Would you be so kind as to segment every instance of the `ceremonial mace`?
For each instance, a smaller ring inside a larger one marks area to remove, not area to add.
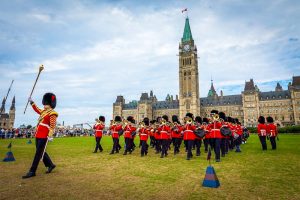
[[[24,113],[24,115],[26,111],[29,103],[29,100],[31,97],[35,88],[37,82],[39,78],[40,74],[44,68],[44,66],[42,65],[40,65],[38,74],[33,87],[29,97],[25,108]]]

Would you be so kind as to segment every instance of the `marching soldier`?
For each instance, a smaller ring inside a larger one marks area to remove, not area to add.
[[[115,116],[115,120],[113,121],[112,122],[112,123],[109,129],[111,132],[113,140],[113,147],[110,154],[119,153],[119,138],[121,134],[122,136],[122,127],[121,122],[122,120],[120,116]]]
[[[210,143],[210,134],[208,128],[207,130],[209,123],[209,122],[208,118],[203,118],[202,127],[206,132],[205,136],[203,140],[205,151],[206,154],[208,151],[208,146]]]
[[[220,145],[222,136],[221,135],[220,129],[222,125],[218,120],[219,116],[218,113],[220,113],[216,110],[212,110],[211,113],[212,118],[212,122],[209,126],[210,132],[211,130],[210,137],[211,137],[210,142],[211,148],[213,148],[215,153],[215,158],[216,162],[220,162]]]
[[[155,149],[157,151],[154,153],[159,154],[161,151],[161,142],[159,132],[158,130],[161,123],[162,118],[161,117],[157,117],[157,118],[154,130],[155,145]]]
[[[200,150],[202,142],[202,138],[196,135],[195,136],[195,141],[194,141],[196,148],[196,156],[200,156],[201,151]],[[199,128],[203,128],[201,127],[202,125],[202,118],[200,116],[196,116],[195,121],[196,125],[196,129]]]
[[[221,135],[221,144],[220,142],[221,156],[224,157],[225,157],[226,147],[226,135],[225,137],[222,133]],[[225,125],[226,117],[226,116],[224,112],[219,112],[219,116],[220,122],[222,126],[223,127],[227,127],[226,123]]]
[[[138,130],[140,139],[141,149],[141,157],[143,157],[143,156],[148,154],[148,146],[147,142],[150,131],[149,128],[149,118],[144,118],[142,123],[140,124],[140,128]]]
[[[101,151],[102,153],[103,149],[100,143],[102,137],[103,131],[103,130],[105,127],[105,118],[104,116],[100,116],[99,118],[100,119],[96,121],[98,122],[94,125],[95,135],[96,145],[95,149],[93,153],[97,153],[98,149],[99,149],[100,153]]]
[[[267,128],[267,134],[269,135],[272,148],[272,150],[276,150],[276,138],[278,134],[277,126],[274,123],[274,121],[272,117],[267,117],[267,123],[268,121]]]
[[[128,116],[127,119],[127,123],[125,123],[125,127],[123,128],[124,132],[125,144],[125,150],[123,154],[123,155],[127,155],[127,152],[132,153],[134,147],[133,146],[133,138],[135,135],[136,128],[133,125],[135,122],[134,118],[132,116]]]
[[[160,128],[159,126],[158,131],[160,136],[161,148],[161,158],[163,158],[167,156],[168,155],[167,150],[168,152],[168,147],[170,131],[171,131],[169,126],[167,125],[168,121],[168,116],[164,115],[162,118]]]
[[[196,128],[194,124],[193,123],[193,114],[191,113],[187,113],[185,119],[185,124],[183,130],[184,134],[184,138],[183,138],[186,144],[187,156],[187,158],[185,159],[189,160],[191,159],[193,155],[192,152],[192,147],[194,143],[195,137],[194,130],[195,132]]]
[[[42,104],[44,105],[44,109],[42,109],[38,108],[36,104],[30,99],[29,100],[31,105],[35,112],[39,114],[40,116],[38,120],[38,122],[35,136],[36,138],[36,150],[34,159],[31,167],[29,171],[26,175],[22,177],[23,179],[32,177],[36,175],[36,171],[40,160],[43,159],[43,161],[44,165],[48,168],[46,172],[47,173],[51,173],[54,168],[56,167],[51,160],[49,156],[46,152],[46,146],[49,139],[52,138],[55,128],[56,124],[56,120],[58,116],[58,114],[54,109],[56,106],[56,96],[52,93],[46,93],[43,97]]]
[[[181,126],[177,115],[173,115],[172,118],[172,120],[174,127],[172,127],[171,131],[171,135],[173,140],[174,148],[174,155],[178,154],[180,152],[180,148],[182,141],[182,126]]]
[[[262,116],[260,116],[258,120],[259,124],[257,126],[258,135],[262,146],[262,150],[267,150],[266,138],[267,134],[267,127],[265,123],[265,118]]]
[[[240,146],[242,142],[243,129],[242,128],[241,124],[237,118],[235,119],[236,123],[236,132],[238,136],[235,141],[236,151],[234,152],[241,152]]]

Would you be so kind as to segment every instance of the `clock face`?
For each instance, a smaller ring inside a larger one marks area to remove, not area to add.
[[[186,45],[184,45],[183,49],[184,47],[184,51],[189,51],[190,49],[190,47],[187,43]]]

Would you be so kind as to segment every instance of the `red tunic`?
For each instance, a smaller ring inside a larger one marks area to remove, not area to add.
[[[220,129],[222,126],[221,122],[214,122],[210,124],[209,123],[209,128],[211,131],[211,135],[210,133],[211,138],[222,138],[222,133],[221,135]]]
[[[277,126],[276,125],[272,123],[273,124],[267,124],[267,134],[271,136],[269,137],[276,137],[278,134]]]
[[[130,125],[126,125],[124,129],[124,138],[128,138],[132,139],[133,137],[132,136],[132,132],[136,131],[136,128],[129,124]]]
[[[187,140],[195,140],[195,136],[194,132],[196,128],[196,126],[190,124],[186,124],[183,129],[184,131],[184,138],[182,139]]]
[[[140,128],[139,131],[139,136],[141,141],[147,141],[148,140],[148,136],[150,132],[147,128],[143,127],[144,128]]]
[[[267,134],[267,125],[265,124],[258,124],[257,129],[258,132],[258,136],[266,136]]]
[[[119,138],[119,131],[122,130],[122,125],[120,124],[116,124],[118,125],[114,125],[110,126],[110,129],[112,133],[112,138]]]
[[[174,138],[182,138],[182,131],[183,129],[181,125],[177,124],[176,126],[175,124],[175,128],[174,126],[171,132],[171,137]]]
[[[241,126],[242,125],[237,124],[236,127],[236,132],[240,137],[243,133],[243,130]]]
[[[163,139],[165,140],[169,139],[169,135],[171,130],[170,131],[170,127],[166,125],[163,125],[158,128],[159,135],[159,139]]]
[[[105,124],[101,123],[96,123],[93,128],[94,128],[95,132],[95,137],[102,137],[103,131],[104,127],[105,129]]]
[[[53,131],[54,131],[56,124],[56,120],[58,116],[58,113],[52,109],[43,109],[43,110],[37,107],[35,103],[34,104],[33,102],[32,107],[36,113],[37,112],[40,115],[38,125],[37,123],[37,127],[35,137],[38,138],[47,138],[50,130]]]

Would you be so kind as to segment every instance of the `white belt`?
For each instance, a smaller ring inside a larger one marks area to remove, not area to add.
[[[194,132],[191,130],[185,130],[185,132]]]
[[[221,129],[212,129],[212,131],[216,131]]]
[[[103,131],[101,130],[96,130],[96,132],[102,131],[101,132]]]
[[[166,131],[161,131],[161,133],[169,133]]]
[[[39,123],[39,125],[46,127],[49,129],[50,129],[50,126],[47,124],[43,123]]]
[[[144,135],[148,135],[146,134],[141,134],[141,136]]]

